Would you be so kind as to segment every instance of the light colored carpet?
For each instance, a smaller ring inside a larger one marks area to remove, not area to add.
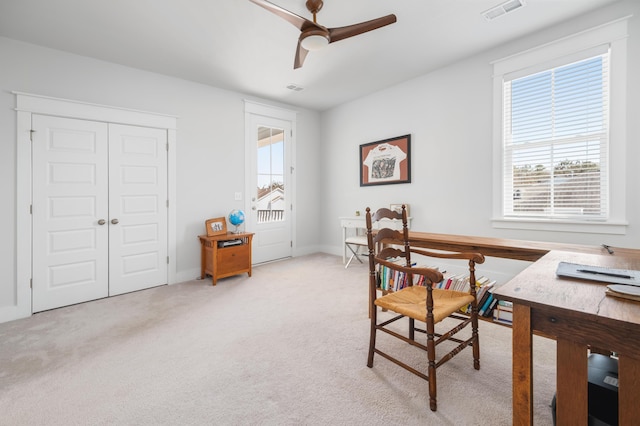
[[[480,324],[481,370],[473,370],[471,353],[468,349],[438,370],[438,412],[428,410],[427,383],[377,355],[372,369],[366,367],[368,337],[366,265],[355,264],[345,270],[338,256],[317,254],[255,267],[251,279],[245,275],[220,280],[214,288],[208,279],[161,287],[41,313],[26,319],[0,324],[0,424],[5,425],[387,425],[511,425],[511,329],[484,322]],[[535,420],[538,425],[552,425],[549,405],[555,388],[555,342],[535,336]],[[388,341],[388,350],[407,354],[406,360],[425,364],[424,352]]]

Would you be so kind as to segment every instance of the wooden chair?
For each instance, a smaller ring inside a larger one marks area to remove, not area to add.
[[[379,209],[373,215],[368,207],[366,211],[366,217],[369,258],[369,296],[371,324],[370,329],[370,341],[367,366],[373,367],[374,354],[378,354],[422,378],[429,382],[429,397],[431,411],[437,411],[436,369],[467,347],[473,347],[473,366],[477,371],[480,367],[479,357],[478,314],[476,295],[475,264],[484,263],[484,256],[479,253],[460,253],[433,251],[411,247],[408,232],[406,211],[403,205],[401,214],[387,209]],[[419,266],[412,266],[412,254],[432,258],[462,260],[468,261],[469,279],[469,292],[431,288],[444,279],[437,269]],[[408,365],[376,347],[376,334],[380,330],[407,343],[411,346],[427,351],[428,367],[426,374]],[[381,265],[389,269],[385,272],[393,271],[406,276],[406,287],[395,291],[385,291],[378,297]],[[386,228],[374,231],[374,223],[384,218],[396,218],[400,216],[403,221],[403,231],[397,231]],[[408,318],[409,328],[406,336],[387,327],[404,317]],[[437,346],[447,340],[457,343],[454,349],[437,358],[436,351]],[[471,323],[471,337],[462,340],[453,336]],[[394,315],[391,319],[378,323],[378,308],[389,311]],[[441,321],[448,317],[455,319],[456,326],[443,332]],[[426,334],[426,344],[418,342],[415,338],[416,331]],[[469,315],[460,313],[461,309],[471,305]],[[425,329],[415,327],[415,321],[425,323]],[[423,285],[413,285],[423,277]],[[436,325],[440,326],[436,334]]]

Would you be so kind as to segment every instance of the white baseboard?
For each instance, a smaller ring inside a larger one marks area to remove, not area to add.
[[[181,283],[184,282],[189,281],[200,278],[201,274],[201,272],[200,268],[193,268],[188,270],[182,271],[178,271],[176,274],[176,279],[175,283],[168,283],[171,284]]]
[[[25,309],[18,306],[8,306],[6,307],[0,307],[0,323],[8,322],[11,321],[23,318],[26,318],[31,316],[30,310]]]

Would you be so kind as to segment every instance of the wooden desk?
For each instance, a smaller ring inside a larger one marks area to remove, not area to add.
[[[588,424],[587,373],[587,346],[602,348],[619,353],[619,425],[635,425],[640,417],[640,391],[637,385],[640,381],[640,303],[616,298],[605,295],[606,283],[556,277],[556,269],[559,261],[626,269],[640,269],[640,250],[615,249],[615,255],[582,253],[562,251],[550,251],[507,283],[493,293],[514,303],[513,336],[513,425],[527,425],[533,423],[533,382],[532,333],[538,331],[557,339],[557,404],[556,413],[558,425],[584,425]]]
[[[636,424],[640,416],[640,391],[637,386],[640,381],[640,303],[605,296],[606,284],[581,280],[557,278],[555,272],[559,261],[605,266],[626,269],[640,269],[640,250],[615,247],[613,256],[602,246],[594,246],[418,232],[410,231],[410,240],[414,246],[451,251],[477,251],[486,256],[529,261],[533,263],[509,282],[494,291],[501,298],[514,302],[513,337],[513,425],[533,424],[532,333],[537,333],[557,339],[557,424],[586,425],[588,416],[587,387],[587,347],[591,346],[617,352],[619,356],[619,421],[621,425]]]
[[[409,231],[409,238],[413,246],[434,249],[456,251],[472,251],[481,253],[485,256],[528,261],[535,262],[552,250],[560,250],[579,253],[608,254],[605,248],[598,246],[593,246],[559,243],[519,240],[470,236]],[[615,255],[633,254],[636,250],[614,247]]]
[[[247,272],[249,277],[251,277],[252,271],[252,241],[253,233],[227,233],[220,235],[212,236],[202,235],[198,236],[201,244],[201,278],[204,279],[208,273],[212,278],[212,285],[216,285],[218,279]],[[223,246],[224,242],[238,240],[242,243],[235,245]]]

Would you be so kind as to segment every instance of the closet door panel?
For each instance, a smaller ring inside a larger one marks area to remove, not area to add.
[[[164,130],[130,126],[109,124],[109,180],[110,274],[109,295],[115,295],[151,287],[167,283],[167,149],[167,134]]]
[[[99,220],[108,218],[108,166],[107,125],[103,123],[38,115],[32,117],[33,140],[32,147],[33,216],[32,311],[37,312],[108,296],[108,226],[100,224]]]

